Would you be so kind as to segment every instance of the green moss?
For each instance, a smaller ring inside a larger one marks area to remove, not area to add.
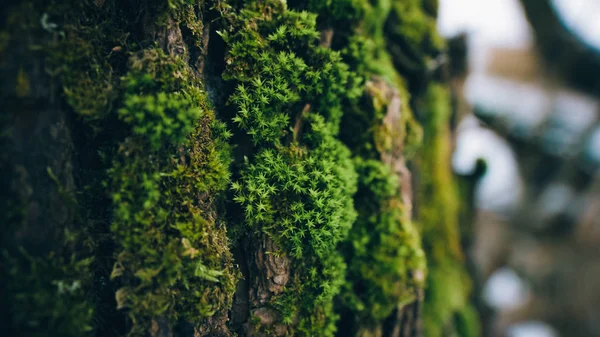
[[[472,337],[476,337],[481,335],[482,330],[480,322],[480,315],[476,309],[473,305],[466,305],[461,311],[456,314],[455,319],[455,323],[457,334],[460,336]]]
[[[470,281],[464,265],[460,244],[458,221],[459,217],[459,203],[457,187],[452,175],[450,162],[451,148],[449,121],[451,114],[450,95],[448,89],[439,84],[431,84],[423,98],[423,110],[425,135],[423,149],[416,162],[421,173],[417,199],[420,204],[418,218],[421,225],[424,248],[428,255],[429,276],[427,284],[424,311],[424,327],[426,336],[434,337],[445,336],[448,326],[453,327],[455,316],[467,308],[470,290]]]
[[[88,291],[95,283],[113,298],[112,287],[118,287],[116,305],[131,318],[133,335],[146,334],[151,321],[162,315],[171,327],[182,319],[197,325],[216,315],[227,317],[238,276],[232,260],[220,203],[228,186],[240,215],[229,213],[234,221],[228,228],[240,234],[265,233],[282,249],[277,252],[291,259],[291,275],[284,291],[269,302],[291,336],[334,336],[339,312],[334,311],[334,298],[341,294],[338,304],[369,331],[415,297],[427,273],[420,237],[400,190],[406,182],[381,157],[388,155],[411,157],[423,137],[421,128],[412,116],[411,105],[423,99],[426,133],[421,155],[417,157],[420,171],[425,173],[419,187],[419,217],[429,270],[425,324],[427,336],[436,336],[449,321],[467,335],[476,329],[465,301],[468,288],[455,229],[457,202],[449,170],[448,94],[441,86],[432,85],[424,98],[413,86],[415,79],[427,81],[426,73],[444,45],[435,32],[436,0],[393,1],[389,0],[287,1],[292,10],[282,0],[226,1],[172,0],[142,4],[133,10],[119,1],[57,1],[43,8],[36,2],[27,2],[10,20],[39,37],[32,49],[44,53],[48,73],[60,84],[64,100],[77,118],[73,119],[94,162],[84,169],[93,182],[80,187],[77,195],[83,226],[74,236],[99,238],[85,249],[66,245],[51,256],[8,255],[16,309],[15,324],[31,327],[33,336],[46,323],[65,336],[85,334],[104,318],[95,308],[113,304],[104,298],[90,298]],[[226,47],[224,87],[232,86],[228,106],[218,112],[232,118],[233,137],[214,115],[198,77],[197,55],[206,55],[205,23],[219,26]],[[181,28],[185,45],[181,58],[164,54],[150,37],[138,33],[150,25]],[[390,104],[389,89],[400,99],[400,120],[392,127],[384,122]],[[103,260],[98,265],[115,263],[110,282],[101,266],[90,265],[89,251]],[[0,55],[9,51],[14,31],[0,32]],[[277,334],[275,326],[262,324],[257,316],[251,320],[258,333]],[[332,46],[321,46],[321,30],[333,29]],[[29,91],[24,73],[15,92],[24,97]],[[31,322],[22,314],[36,307],[49,308],[35,311]],[[234,157],[233,178],[228,171]],[[94,284],[85,274],[98,278]]]
[[[128,49],[136,46],[127,43],[129,25],[127,13],[115,3],[111,1],[103,2],[103,10],[98,10],[96,1],[81,1],[53,2],[44,12],[45,19],[53,28],[44,32],[52,39],[43,49],[48,55],[48,72],[60,81],[66,101],[78,115],[84,118],[89,122],[102,120],[109,114],[113,102],[118,96],[118,80],[113,65],[121,65],[125,62]]]
[[[386,27],[397,27],[398,23],[390,24],[384,18],[392,17],[394,2],[386,0],[382,0],[374,2],[356,2],[355,6],[359,6],[362,16],[351,32],[341,32],[342,36],[348,35],[341,50],[344,61],[361,76],[368,78],[375,76],[383,80],[389,86],[397,90],[400,100],[401,121],[395,126],[396,134],[384,136],[397,138],[396,142],[400,144],[405,156],[410,159],[422,142],[422,129],[418,122],[414,119],[411,105],[412,99],[405,76],[405,69],[396,67],[396,62],[389,46],[396,43],[386,30]],[[348,119],[349,123],[342,135],[346,142],[354,142],[350,146],[353,152],[366,150],[372,152],[368,155],[362,151],[361,156],[377,156],[377,151],[373,151],[374,147],[381,151],[383,144],[375,145],[376,139],[383,136],[372,133],[377,129],[382,130],[382,122],[388,102],[384,92],[368,83],[364,88],[368,93],[368,102],[364,102],[357,106],[352,102],[347,103],[352,110]],[[372,127],[370,131],[360,129],[363,122]],[[365,135],[365,131],[370,133],[361,140],[356,140],[358,135]],[[365,142],[367,147],[361,147]]]
[[[206,97],[191,71],[181,60],[164,55],[160,49],[147,51],[133,58],[130,73],[124,78],[125,94],[119,116],[131,129],[131,135],[120,144],[118,154],[109,173],[115,210],[111,229],[119,251],[112,277],[118,277],[125,284],[117,293],[118,307],[127,309],[135,325],[133,330],[142,333],[151,318],[165,314],[171,323],[181,319],[198,322],[230,307],[237,275],[232,265],[224,224],[216,220],[212,202],[227,186],[229,174],[228,132],[207,107]]]
[[[53,334],[82,335],[92,329],[117,335],[123,327],[107,328],[93,323],[117,317],[112,300],[116,294],[117,306],[131,318],[132,334],[145,334],[150,326],[150,321],[158,316],[166,316],[171,327],[182,319],[198,325],[215,314],[225,315],[230,307],[237,277],[229,251],[225,226],[216,205],[229,183],[229,166],[231,158],[228,142],[229,133],[224,124],[217,121],[208,104],[197,75],[183,59],[167,56],[150,41],[135,37],[138,15],[116,1],[84,1],[52,2],[48,5],[30,1],[10,14],[19,33],[14,35],[32,34],[40,44],[31,47],[45,59],[48,73],[58,84],[64,99],[71,110],[82,156],[80,185],[76,193],[81,209],[76,236],[89,246],[84,249],[67,245],[59,252],[66,257],[49,260],[50,256],[37,256],[25,259],[26,253],[14,257],[12,275],[22,284],[8,283],[24,305],[15,306],[17,315],[29,315],[38,320],[37,331],[60,324]],[[172,6],[165,14],[188,25],[197,45],[201,45],[202,24],[189,1]],[[145,8],[147,23],[167,21],[161,14],[167,7],[167,2]],[[53,281],[70,291],[63,301],[57,299]],[[16,317],[12,323],[19,329],[31,323]],[[110,282],[105,267],[113,262],[114,266]],[[91,264],[84,253],[97,256],[99,260]],[[83,257],[69,261],[70,255]],[[24,273],[32,269],[31,278]],[[33,310],[38,305],[44,310]]]
[[[119,116],[123,121],[132,126],[132,130],[135,135],[148,138],[150,145],[154,150],[158,150],[163,144],[174,143],[181,143],[190,133],[194,127],[194,121],[199,119],[201,111],[199,110],[197,105],[190,96],[178,92],[174,93],[157,92],[159,93],[148,95],[131,95],[127,96],[124,102],[124,106],[119,110]]]
[[[281,313],[283,324],[288,325],[292,334],[302,336],[333,336],[337,317],[333,311],[333,297],[339,292],[344,279],[345,265],[336,248],[338,243],[345,239],[355,217],[351,196],[355,191],[356,178],[348,150],[336,138],[342,113],[342,100],[348,96],[356,96],[360,80],[350,72],[338,53],[319,46],[319,34],[316,30],[316,17],[310,13],[287,10],[281,1],[258,1],[245,6],[236,17],[239,22],[230,33],[222,34],[227,44],[225,79],[235,80],[237,88],[230,100],[237,112],[233,120],[240,130],[238,137],[250,136],[254,145],[249,154],[250,158],[242,164],[240,179],[232,184],[236,202],[244,209],[245,216],[241,226],[267,234],[277,242],[292,260],[291,279],[282,295],[273,299],[271,305]]]
[[[335,3],[309,3],[306,8],[319,12],[323,26],[334,28],[333,48],[339,48],[343,59],[358,76],[368,80],[362,85],[360,99],[350,95],[344,97],[344,113],[341,124],[339,137],[351,150],[358,178],[358,191],[354,197],[354,203],[358,216],[346,241],[340,246],[348,266],[345,283],[340,297],[345,320],[340,323],[341,334],[379,333],[384,320],[397,309],[416,300],[415,295],[418,289],[422,287],[426,271],[425,262],[419,235],[411,220],[410,208],[402,200],[401,187],[404,183],[389,163],[384,163],[382,157],[388,155],[409,155],[420,141],[420,128],[413,118],[409,103],[409,97],[404,79],[397,71],[387,50],[384,28],[385,21],[392,9],[392,3],[388,1],[344,1]],[[400,119],[392,125],[384,123],[392,97],[400,99],[399,114]],[[347,17],[334,15],[342,5],[352,6]]]
[[[412,302],[416,299],[414,289],[422,286],[425,270],[425,256],[420,247],[420,236],[412,224],[401,201],[398,177],[385,164],[375,160],[365,160],[357,158],[355,162],[359,176],[359,188],[355,201],[359,217],[352,230],[349,240],[351,244],[347,249],[348,269],[348,289],[344,295],[345,304],[354,312],[362,326],[376,325],[384,320],[398,307]]]
[[[409,73],[418,74],[426,73],[437,66],[435,64],[435,59],[445,47],[445,42],[437,32],[436,25],[436,12],[430,1],[418,0],[411,0],[407,1],[393,1],[391,14],[388,20],[391,24],[386,24],[386,39],[388,39],[388,49],[393,55],[396,66],[408,75]]]
[[[346,234],[353,219],[353,212],[349,193],[354,192],[351,188],[354,179],[353,168],[349,163],[349,152],[334,140],[324,138],[315,150],[309,151],[305,149],[293,147],[279,151],[269,149],[261,150],[242,172],[241,180],[234,183],[232,188],[236,191],[235,200],[244,208],[247,225],[259,229],[284,242],[292,257],[301,261],[305,256],[315,256],[322,259],[333,253],[336,246]]]
[[[378,97],[373,90],[367,90],[362,102],[353,113],[344,117],[342,137],[356,155],[355,164],[359,178],[358,191],[354,199],[359,216],[354,224],[344,251],[349,266],[348,270],[346,290],[343,295],[345,307],[353,313],[355,321],[366,327],[379,325],[396,309],[415,300],[416,289],[422,288],[426,272],[424,254],[421,248],[420,236],[411,221],[410,207],[403,203],[400,184],[407,183],[400,180],[392,165],[382,161],[382,156],[392,153],[402,153],[406,140],[406,131],[392,132],[383,122],[388,104],[384,97]],[[402,130],[406,126],[405,121],[399,121],[398,129]]]
[[[238,81],[236,92],[231,100],[239,106],[239,112],[234,120],[241,128],[247,129],[255,144],[261,141],[272,143],[277,143],[288,134],[288,127],[302,111],[305,104],[310,104],[310,111],[323,115],[335,135],[342,114],[341,107],[342,100],[346,95],[355,96],[359,94],[360,79],[352,75],[348,70],[348,66],[342,62],[340,54],[319,46],[319,34],[316,28],[316,16],[307,12],[286,11],[280,1],[264,2],[257,2],[241,10],[236,20],[245,23],[232,35],[221,33],[228,44],[228,53],[226,57],[227,68],[223,77]]]
[[[117,128],[110,131],[108,144],[116,143],[118,152],[105,151],[106,175],[114,212],[110,227],[116,247],[116,262],[112,273],[113,283],[121,285],[116,294],[118,307],[127,312],[133,324],[132,334],[141,334],[148,328],[150,320],[159,315],[167,316],[170,326],[181,319],[197,324],[216,313],[224,313],[231,305],[237,274],[232,265],[224,223],[219,220],[214,204],[228,184],[230,155],[227,139],[229,134],[224,125],[216,120],[196,75],[182,59],[168,57],[159,49],[151,47],[135,54],[125,63],[124,59],[133,51],[140,51],[140,45],[126,40],[132,28],[124,8],[108,1],[101,12],[85,3],[76,6],[87,14],[59,26],[66,39],[59,42],[50,60],[54,71],[61,79],[66,99],[73,109],[106,138],[107,132],[101,128]],[[201,45],[202,23],[196,16],[191,1],[178,3],[160,4],[146,8],[152,21],[165,24],[169,16],[186,24],[192,34],[196,46]],[[128,70],[122,80],[115,75],[114,66]]]
[[[401,181],[381,160],[384,155],[404,155],[407,159],[419,152],[417,161],[420,173],[417,188],[419,211],[419,223],[423,228],[423,248],[428,256],[428,267],[432,270],[427,282],[425,317],[425,329],[428,336],[438,336],[438,330],[447,325],[466,305],[470,282],[464,270],[457,231],[458,198],[455,194],[449,162],[451,140],[448,125],[450,110],[449,94],[439,86],[434,86],[424,95],[421,90],[426,87],[428,74],[436,67],[435,60],[446,45],[436,32],[437,1],[383,1],[338,2],[354,6],[347,18],[338,20],[334,14],[336,5],[326,2],[304,5],[310,10],[317,11],[326,18],[320,19],[324,27],[335,27],[334,47],[340,48],[344,61],[361,76],[369,78],[360,102],[346,101],[347,110],[342,121],[340,137],[356,156],[355,166],[359,175],[359,189],[354,201],[359,215],[350,234],[349,241],[344,250],[348,265],[347,285],[343,301],[355,322],[359,322],[363,330],[372,327],[373,333],[377,333],[377,326],[397,308],[414,299],[415,289],[422,287],[426,272],[424,254],[416,227],[411,222],[411,214],[402,201],[400,193]],[[396,90],[395,96],[400,100],[400,119],[393,127],[383,122],[390,100],[390,90]],[[424,133],[410,111],[419,102],[425,102],[425,140],[420,148]]]
[[[419,218],[423,228],[422,232],[432,260],[441,260],[447,258],[462,259],[458,229],[458,217],[459,203],[457,187],[451,169],[451,135],[448,122],[451,116],[450,94],[447,88],[439,84],[431,84],[423,98],[422,112],[425,119],[424,124],[425,135],[422,149],[419,159],[419,169],[423,172],[420,183],[421,187],[418,192],[419,200],[425,201],[420,208]],[[439,242],[444,242],[444,244],[435,244]]]

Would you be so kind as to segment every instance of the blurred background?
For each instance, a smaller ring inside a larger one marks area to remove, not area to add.
[[[472,204],[471,221],[463,221],[466,238],[464,243],[472,273],[476,279],[477,302],[484,321],[485,336],[532,337],[568,336],[600,336],[600,180],[597,175],[600,162],[600,123],[598,119],[600,91],[600,0],[440,0],[439,31],[451,41],[451,56],[464,58],[464,70],[454,75],[453,88],[457,95],[456,138],[453,166],[455,173],[462,177],[463,191]]]

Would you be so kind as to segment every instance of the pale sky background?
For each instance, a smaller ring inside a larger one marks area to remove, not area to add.
[[[598,18],[600,15],[600,1],[596,0],[552,0],[553,5],[564,15],[564,22],[566,26],[590,45],[600,49],[600,21]]]
[[[464,32],[469,33],[473,43],[495,46],[523,46],[531,41],[529,29],[520,7],[518,0],[441,0],[438,24],[438,28],[444,36],[449,37]]]
[[[483,73],[491,48],[525,48],[532,44],[532,35],[527,22],[517,0],[441,0],[438,24],[438,28],[443,36],[451,37],[464,32],[468,33],[470,76],[466,83],[465,94],[470,103],[481,97],[499,98],[498,104],[507,104],[515,101],[502,98],[497,89],[498,81]],[[488,209],[502,211],[516,204],[521,193],[519,177],[514,156],[504,141],[492,132],[477,126],[476,120],[472,118],[465,121],[461,125],[453,162],[454,169],[461,174],[472,171],[477,158],[483,158],[488,164],[488,171],[482,180],[477,194],[479,207]]]

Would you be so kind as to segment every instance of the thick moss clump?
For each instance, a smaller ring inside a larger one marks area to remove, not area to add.
[[[64,233],[49,253],[12,248],[4,255],[2,267],[3,291],[11,294],[8,305],[16,313],[8,322],[16,334],[82,336],[89,332],[103,335],[146,334],[157,318],[171,328],[180,321],[188,321],[197,328],[209,317],[222,317],[210,324],[224,324],[232,300],[237,274],[233,267],[221,210],[216,207],[229,183],[229,166],[231,159],[228,142],[229,133],[210,108],[199,75],[187,61],[189,51],[182,41],[167,40],[163,47],[170,56],[157,47],[153,33],[177,29],[180,22],[192,35],[186,39],[194,48],[202,45],[202,13],[204,2],[146,4],[134,9],[115,1],[29,1],[12,7],[3,32],[9,46],[22,46],[34,51],[24,57],[24,62],[41,62],[47,71],[41,74],[34,68],[18,75],[18,99],[33,99],[31,95],[48,95],[47,106],[65,112],[78,155],[68,165],[75,165],[75,186],[57,187],[76,216],[56,232]],[[58,84],[45,88],[34,82],[32,74],[41,80]],[[57,179],[49,170],[48,175],[57,183],[70,173],[59,172]],[[130,316],[129,324],[124,324],[116,308]],[[11,228],[20,233],[17,216],[11,218]]]
[[[457,187],[450,168],[451,149],[449,121],[451,117],[450,90],[439,84],[435,83],[430,85],[423,99],[422,113],[425,119],[424,126],[424,140],[423,149],[418,157],[417,163],[420,171],[420,185],[417,191],[417,198],[419,205],[419,222],[422,227],[423,245],[428,255],[429,277],[427,283],[424,311],[424,320],[425,335],[434,337],[445,336],[449,329],[465,336],[475,336],[479,335],[477,319],[468,303],[471,283],[464,265],[464,260],[461,250],[459,232],[459,197]]]
[[[226,188],[229,181],[228,167],[230,159],[227,142],[229,135],[222,123],[216,121],[198,82],[181,59],[166,56],[160,49],[145,51],[133,57],[129,73],[123,78],[125,91],[122,107],[118,110],[119,118],[130,127],[131,135],[122,141],[109,173],[115,211],[111,229],[118,247],[117,260],[111,276],[124,282],[117,294],[118,307],[127,308],[133,321],[142,328],[149,325],[144,321],[165,314],[171,323],[180,318],[193,322],[197,322],[231,306],[236,274],[232,266],[224,224],[217,219],[213,201]]]
[[[11,124],[22,110],[43,116],[48,106],[55,115],[50,126],[61,125],[57,151],[68,165],[54,165],[43,179],[25,179],[30,170],[38,175],[39,167],[17,167],[8,151],[0,154],[14,177],[32,182],[35,192],[44,191],[69,213],[64,219],[50,223],[55,241],[46,249],[30,249],[15,241],[3,254],[0,282],[10,310],[10,323],[17,335],[103,336],[196,334],[202,336],[262,335],[285,336],[383,335],[403,324],[416,332],[423,287],[427,284],[425,327],[428,336],[438,337],[451,320],[457,331],[475,331],[466,301],[468,291],[456,228],[458,206],[449,169],[449,96],[441,85],[428,85],[444,43],[435,33],[435,1],[350,0],[306,1],[257,0],[249,1],[170,0],[155,2],[29,0],[10,7],[10,14],[0,20],[0,61],[0,70],[10,79],[2,82],[2,96],[15,108],[6,124]],[[25,213],[29,205],[2,202],[8,237],[31,236]],[[422,174],[417,179],[419,229],[413,221],[411,175],[406,162],[418,151],[416,163]],[[424,135],[412,112],[416,106],[426,129],[423,147],[418,147]],[[9,131],[0,135],[3,149],[18,138]],[[239,250],[239,272],[229,249]],[[14,183],[2,181],[0,187],[13,188]],[[411,317],[400,316],[408,307]]]
[[[337,244],[345,239],[355,217],[351,196],[355,191],[356,179],[349,152],[335,137],[338,131],[342,112],[342,99],[348,95],[356,95],[358,80],[341,61],[340,54],[320,46],[314,14],[289,10],[279,1],[258,1],[244,7],[236,17],[239,22],[231,32],[223,35],[227,44],[227,66],[225,78],[235,81],[237,88],[230,100],[237,112],[233,120],[240,129],[240,134],[249,136],[254,146],[247,151],[248,158],[241,164],[240,179],[232,183],[236,201],[242,208],[245,214],[243,226],[248,226],[246,230],[267,233],[283,250],[272,254],[283,254],[292,258],[291,277],[283,294],[273,299],[271,305],[280,312],[283,324],[291,326],[293,335],[306,336],[333,336],[336,317],[333,311],[333,299],[343,283],[345,266],[342,258],[336,250]]]
[[[347,239],[340,247],[348,266],[344,287],[341,293],[339,310],[342,315],[338,335],[353,335],[362,336],[383,334],[384,322],[392,317],[395,312],[410,304],[420,301],[419,291],[423,286],[426,270],[419,234],[412,222],[410,200],[403,199],[403,191],[410,195],[410,176],[402,175],[397,169],[404,166],[405,155],[409,155],[419,142],[420,129],[412,117],[405,81],[395,68],[386,47],[385,23],[393,9],[390,2],[343,1],[331,3],[311,3],[307,9],[318,11],[323,16],[319,19],[324,29],[333,29],[332,48],[341,50],[344,61],[365,81],[361,88],[361,96],[357,99],[349,95],[344,98],[345,109],[340,129],[340,139],[350,148],[358,178],[358,190],[354,197],[354,203],[358,216]],[[340,8],[345,8],[350,18],[338,16]]]
[[[95,121],[101,124],[110,116],[112,105],[119,96],[119,73],[126,64],[128,48],[128,39],[132,25],[129,12],[124,8],[110,1],[103,2],[102,7],[98,8],[98,2],[88,0],[86,1],[54,1],[46,8],[40,8],[36,14],[40,15],[45,35],[50,38],[42,50],[46,55],[46,59],[48,71],[61,87],[64,100],[80,118],[85,119],[88,126],[95,127]],[[101,125],[95,130],[100,132]]]
[[[375,325],[379,324],[393,313],[393,311],[417,300],[415,289],[422,287],[425,275],[425,256],[420,247],[420,236],[407,215],[405,206],[401,199],[398,177],[387,166],[376,160],[363,160],[357,158],[355,162],[360,177],[358,194],[355,198],[359,217],[353,228],[349,239],[351,243],[347,251],[349,269],[347,278],[349,288],[345,295],[345,303],[357,316],[359,322]]]

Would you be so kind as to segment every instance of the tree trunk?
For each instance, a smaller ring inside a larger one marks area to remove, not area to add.
[[[329,3],[273,0],[239,1],[28,0],[8,2],[0,18],[0,94],[5,111],[2,117],[2,259],[0,263],[2,330],[13,336],[125,336],[416,336],[477,335],[476,322],[466,316],[468,291],[457,232],[457,197],[448,161],[450,154],[450,101],[442,69],[445,43],[435,32],[436,1],[333,1]]]

